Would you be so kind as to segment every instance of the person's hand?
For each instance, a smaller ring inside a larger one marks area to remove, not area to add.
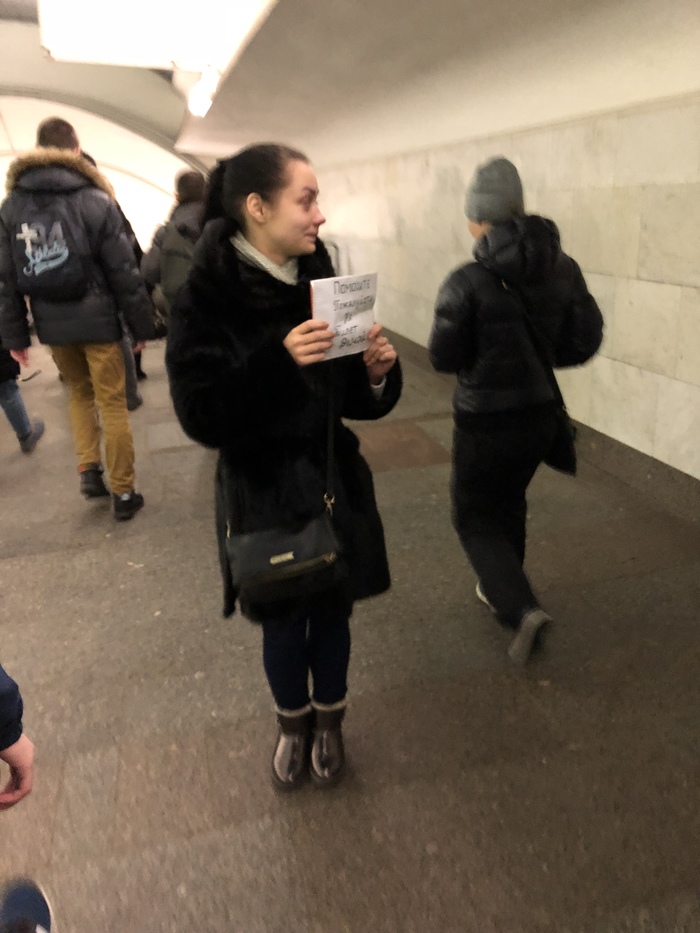
[[[20,350],[10,350],[10,353],[13,359],[21,365],[27,367],[25,366],[29,366],[29,352],[28,348]]]
[[[142,352],[146,347],[146,341],[141,341],[134,344],[133,349],[133,353]]]
[[[314,319],[310,319],[297,326],[290,331],[284,341],[284,346],[298,365],[303,366],[322,361],[332,344],[335,334],[330,330],[326,322]]]
[[[397,360],[397,353],[386,337],[382,336],[382,325],[376,323],[369,332],[370,345],[363,355],[363,359],[367,368],[370,383],[375,386],[379,385]]]
[[[30,793],[33,785],[34,763],[34,744],[23,734],[18,741],[13,745],[0,752],[0,759],[6,762],[10,768],[10,779],[0,793],[0,811],[7,810],[16,804]]]

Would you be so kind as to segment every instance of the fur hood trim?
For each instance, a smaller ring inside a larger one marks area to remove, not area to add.
[[[38,148],[19,157],[11,163],[7,172],[6,181],[6,190],[8,194],[14,190],[23,174],[32,169],[57,166],[80,173],[93,185],[106,193],[114,201],[115,195],[112,186],[105,176],[89,163],[80,155],[68,150],[53,148]]]

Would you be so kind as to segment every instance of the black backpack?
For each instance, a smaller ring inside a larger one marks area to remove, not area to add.
[[[77,208],[70,197],[32,192],[31,199],[26,199],[17,209],[10,234],[13,239],[13,256],[19,292],[32,298],[40,298],[58,302],[79,300],[85,297],[93,277],[93,261],[89,243],[82,219]]]

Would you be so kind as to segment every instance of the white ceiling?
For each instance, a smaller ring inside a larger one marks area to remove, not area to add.
[[[183,97],[165,74],[144,70],[50,62],[40,52],[35,0],[0,0],[0,16],[21,17],[26,21],[0,23],[0,93],[42,97],[81,107],[106,117],[162,145],[209,160],[255,140],[276,139],[299,145],[321,166],[505,132],[700,89],[700,10],[697,0],[463,0],[281,0],[223,82],[209,114],[203,120],[188,116]]]
[[[700,89],[700,7],[697,0],[398,0],[281,0],[222,86],[207,117],[201,122],[187,116],[178,144],[186,150],[221,153],[262,138],[280,139],[303,147],[320,167],[553,122]]]

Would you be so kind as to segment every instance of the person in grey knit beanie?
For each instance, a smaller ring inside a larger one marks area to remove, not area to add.
[[[477,168],[471,181],[466,198],[465,212],[469,220],[478,224],[487,223],[495,225],[508,222],[525,213],[522,183],[516,167],[504,157],[494,157]]]
[[[541,462],[572,472],[573,453],[571,431],[552,368],[582,365],[599,350],[603,329],[602,315],[575,260],[562,252],[559,231],[553,221],[525,211],[522,184],[515,165],[501,156],[479,165],[470,183],[465,206],[469,230],[474,240],[473,257],[447,276],[438,294],[428,349],[433,367],[440,373],[455,373],[457,382],[453,399],[454,426],[450,488],[453,525],[477,579],[476,596],[512,634],[507,655],[518,665],[526,664],[552,622],[552,617],[544,610],[524,568],[527,534],[527,489]],[[570,458],[565,462],[556,456],[562,442]]]

